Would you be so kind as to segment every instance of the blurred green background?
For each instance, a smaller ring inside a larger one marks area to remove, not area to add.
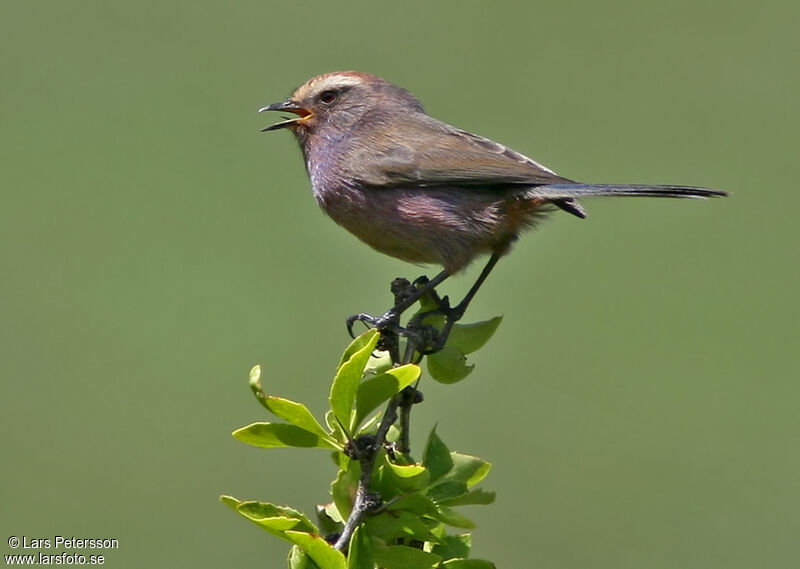
[[[0,451],[0,553],[8,553],[7,536],[117,537],[121,549],[106,552],[109,567],[282,567],[288,547],[238,517],[217,501],[219,493],[291,504],[308,512],[325,500],[334,469],[325,452],[261,451],[234,441],[230,431],[265,416],[247,388],[247,372],[255,362],[265,365],[267,391],[306,402],[318,415],[325,409],[328,381],[347,339],[343,319],[349,313],[387,309],[390,279],[427,271],[377,254],[323,216],[313,201],[298,149],[289,133],[258,133],[272,118],[254,113],[317,73],[348,68],[376,73],[415,92],[437,118],[506,143],[570,177],[587,181],[697,184],[730,190],[735,197],[712,201],[612,200],[587,202],[587,221],[560,214],[521,241],[479,294],[466,320],[506,315],[496,338],[472,359],[477,369],[464,383],[448,387],[423,382],[426,402],[415,410],[413,437],[419,442],[434,424],[451,448],[486,458],[496,466],[484,486],[499,491],[496,505],[467,511],[479,522],[473,554],[508,568],[795,568],[800,558],[800,420],[797,191],[800,7],[791,0],[739,3],[682,0],[675,2],[485,2],[387,3],[237,2],[3,2],[0,6],[0,309]],[[478,265],[443,289],[458,297],[476,275]]]

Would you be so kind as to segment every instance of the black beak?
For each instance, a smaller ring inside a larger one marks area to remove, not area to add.
[[[292,118],[282,121],[261,129],[262,132],[285,128],[297,125],[302,121],[310,117],[312,113],[309,110],[302,107],[292,100],[276,103],[263,107],[258,110],[259,113],[267,111],[286,111],[298,115],[298,118]]]

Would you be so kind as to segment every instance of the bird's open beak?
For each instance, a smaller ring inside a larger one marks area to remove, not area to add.
[[[291,100],[276,103],[263,107],[258,110],[259,113],[267,111],[284,111],[296,114],[298,118],[292,118],[282,121],[261,129],[262,132],[285,128],[295,126],[312,116],[311,111],[300,106],[295,102]]]

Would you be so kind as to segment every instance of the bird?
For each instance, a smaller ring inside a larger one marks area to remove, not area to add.
[[[489,254],[488,263],[464,300],[455,307],[446,307],[450,320],[457,320],[499,259],[509,252],[514,241],[553,211],[561,210],[583,219],[587,212],[578,200],[595,196],[624,197],[708,198],[728,195],[724,191],[684,185],[604,184],[582,183],[556,174],[553,170],[500,143],[466,131],[429,116],[416,96],[407,90],[377,76],[363,72],[345,71],[317,75],[296,89],[287,100],[261,107],[258,112],[277,111],[294,115],[260,130],[271,131],[286,129],[292,132],[301,148],[314,197],[325,214],[378,252],[415,264],[442,266],[442,271],[403,302],[399,302],[381,318],[369,321],[384,326],[448,277],[462,271],[476,258]]]

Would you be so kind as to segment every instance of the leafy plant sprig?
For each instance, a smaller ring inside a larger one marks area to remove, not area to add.
[[[471,535],[462,531],[474,528],[474,523],[457,509],[461,506],[493,503],[495,494],[476,487],[492,468],[489,462],[473,456],[451,451],[434,430],[429,434],[421,460],[413,458],[408,443],[409,408],[421,399],[416,387],[422,372],[418,364],[393,361],[389,352],[376,349],[381,333],[371,329],[355,339],[343,353],[330,388],[324,427],[303,404],[263,392],[260,365],[250,371],[250,386],[259,403],[282,422],[258,421],[233,432],[235,439],[260,448],[316,448],[331,451],[339,470],[330,488],[332,502],[316,507],[316,524],[295,509],[266,502],[241,500],[223,495],[221,501],[268,532],[292,544],[288,559],[289,569],[424,569],[440,567],[448,569],[487,569],[494,566],[491,562],[469,558]],[[463,380],[474,368],[466,363],[466,355],[478,349],[490,338],[501,321],[499,317],[484,322],[454,325],[444,349],[426,357],[429,375],[438,382],[449,384]],[[413,362],[423,358],[410,345],[403,350]],[[433,316],[417,319],[437,328],[442,322]],[[417,315],[424,317],[425,303]]]

